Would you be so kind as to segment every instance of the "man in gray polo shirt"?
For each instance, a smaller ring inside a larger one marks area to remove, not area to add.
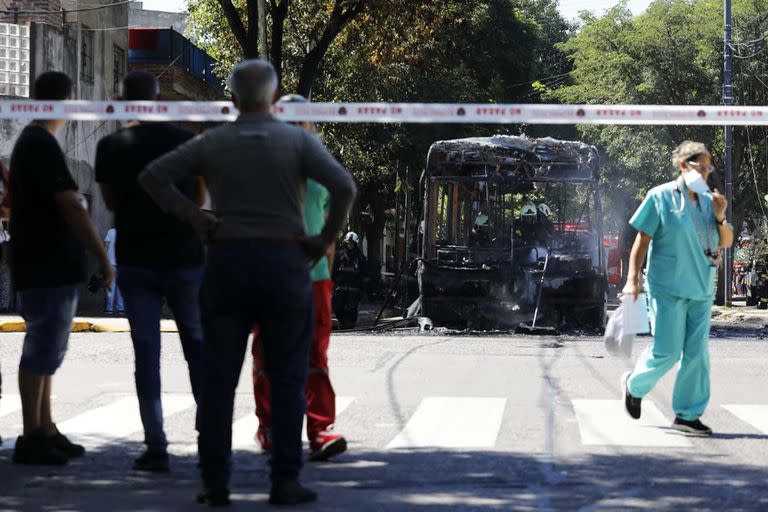
[[[275,119],[269,112],[278,84],[274,68],[266,61],[252,60],[239,63],[229,79],[234,102],[241,114],[235,122],[205,132],[150,164],[138,179],[147,192],[164,209],[193,224],[210,243],[201,293],[204,373],[199,447],[204,490],[198,501],[218,506],[229,503],[229,483],[231,471],[231,429],[234,395],[252,326],[258,323],[262,333],[267,374],[272,384],[273,431],[270,504],[290,504],[317,499],[315,494],[297,483],[302,461],[301,432],[305,404],[304,387],[313,321],[309,268],[323,256],[343,224],[357,189],[350,174],[332,157],[314,134]],[[303,212],[306,179],[310,177],[330,191],[330,213],[320,236],[306,237]],[[210,193],[215,214],[203,211],[176,188],[174,182],[189,176],[203,176]]]

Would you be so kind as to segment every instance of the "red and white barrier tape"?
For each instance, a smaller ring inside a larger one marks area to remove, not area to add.
[[[393,103],[280,103],[273,106],[274,115],[285,121],[344,122],[361,123],[543,124],[679,125],[768,125],[768,106],[670,106],[648,105],[564,105],[542,104],[439,104]],[[218,122],[234,120],[238,112],[230,102],[178,102],[64,101],[0,100],[0,119],[60,119],[86,121],[121,120]]]

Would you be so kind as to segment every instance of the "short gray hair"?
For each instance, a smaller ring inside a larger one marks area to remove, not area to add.
[[[693,159],[700,155],[712,156],[703,143],[689,140],[685,140],[672,151],[672,160],[673,164],[676,168],[679,167],[680,163]]]
[[[271,105],[278,87],[278,78],[274,67],[269,62],[257,59],[242,61],[233,69],[229,81],[229,87],[238,104],[238,108],[242,111],[254,110],[265,105]]]

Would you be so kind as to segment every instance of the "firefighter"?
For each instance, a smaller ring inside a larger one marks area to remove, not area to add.
[[[356,325],[358,314],[358,309],[362,293],[364,273],[367,261],[359,247],[359,236],[353,232],[348,232],[344,239],[343,248],[335,254],[332,278],[334,282],[333,309],[341,329],[351,329]]]
[[[480,211],[475,220],[469,239],[471,245],[480,245],[484,246],[488,244],[489,240],[489,217],[482,211]]]
[[[538,215],[536,206],[533,202],[529,201],[522,206],[520,217],[520,222],[515,234],[523,241],[525,245],[531,246],[536,245],[537,239],[537,225]]]

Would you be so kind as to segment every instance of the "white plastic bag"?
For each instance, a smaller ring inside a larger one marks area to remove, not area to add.
[[[650,332],[648,312],[647,297],[645,293],[639,293],[637,300],[628,296],[622,296],[622,304],[616,309],[606,325],[604,340],[606,350],[611,354],[616,356],[631,357],[635,338],[637,334],[644,334]]]
[[[625,334],[646,334],[650,332],[647,295],[644,293],[639,293],[637,300],[627,296],[622,296],[622,305],[624,310],[623,317],[623,330]]]

